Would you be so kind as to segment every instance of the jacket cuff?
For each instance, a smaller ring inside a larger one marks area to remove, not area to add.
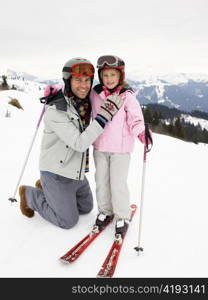
[[[95,118],[96,121],[104,128],[107,122],[108,121],[99,115],[98,114]]]

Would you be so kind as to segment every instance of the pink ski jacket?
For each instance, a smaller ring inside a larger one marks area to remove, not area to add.
[[[132,152],[134,147],[134,138],[136,138],[145,130],[143,114],[139,103],[137,100],[134,92],[128,89],[121,89],[120,94],[124,102],[121,108],[113,118],[112,120],[107,123],[102,134],[97,138],[93,145],[95,149],[104,152],[110,152],[123,153]],[[97,85],[91,90],[90,98],[92,106],[92,115],[93,119],[95,118],[100,109],[101,105],[106,98],[106,95],[101,85]]]

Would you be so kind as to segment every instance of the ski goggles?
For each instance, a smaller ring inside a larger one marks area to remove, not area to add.
[[[84,75],[92,77],[94,75],[95,71],[94,66],[92,64],[86,63],[76,63],[78,64],[74,64],[70,67],[65,67],[63,68],[63,72],[70,72],[72,76],[84,76]]]
[[[100,68],[104,66],[106,63],[108,66],[117,67],[115,66],[120,66],[124,65],[124,62],[118,58],[119,57],[108,55],[103,56],[99,57],[97,63],[97,67]]]

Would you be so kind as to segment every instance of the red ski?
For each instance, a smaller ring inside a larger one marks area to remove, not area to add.
[[[119,234],[117,234],[110,250],[99,272],[97,276],[98,277],[103,277],[108,278],[112,277],[115,271],[117,264],[119,256],[124,240],[126,233],[125,234],[123,237]],[[130,221],[131,221],[136,211],[137,207],[135,204],[132,204],[131,207],[132,210],[131,215]]]
[[[112,221],[112,219],[103,229],[99,231],[96,227],[88,234],[79,242],[64,255],[60,258],[61,261],[67,263],[71,263],[75,261],[84,251],[97,237]]]

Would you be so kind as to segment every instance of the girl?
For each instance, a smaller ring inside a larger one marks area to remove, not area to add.
[[[128,227],[131,212],[130,207],[129,191],[127,184],[127,178],[130,160],[130,154],[133,150],[134,142],[134,138],[139,138],[142,143],[145,143],[145,128],[142,110],[133,90],[124,82],[125,74],[125,64],[123,60],[116,56],[106,55],[98,58],[97,64],[98,70],[98,75],[100,83],[92,89],[90,97],[92,105],[92,112],[93,118],[95,118],[103,102],[112,94],[117,95],[123,99],[123,105],[113,120],[109,122],[105,127],[105,131],[98,137],[94,143],[94,158],[96,170],[95,174],[96,188],[96,194],[99,212],[95,224],[100,231],[115,215],[116,221],[116,234],[124,235]]]

